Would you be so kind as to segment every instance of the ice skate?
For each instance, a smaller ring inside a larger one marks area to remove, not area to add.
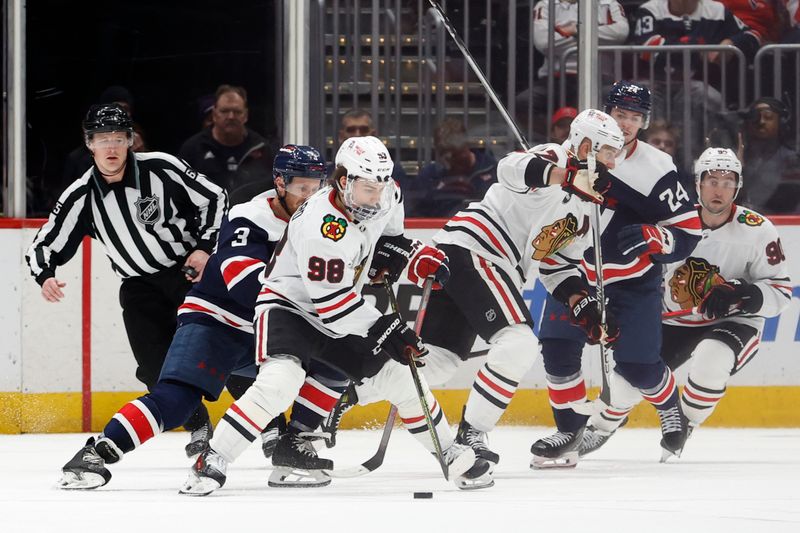
[[[578,450],[581,443],[585,427],[573,432],[566,432],[558,431],[554,434],[538,440],[532,445],[531,452],[533,456],[530,466],[533,469],[564,468],[573,468],[577,465],[579,454]]]
[[[198,456],[191,469],[189,477],[179,491],[180,494],[199,496],[205,496],[224,485],[226,480],[227,461],[212,449],[208,448]]]
[[[679,406],[676,405],[668,409],[657,411],[660,419],[662,434],[662,438],[660,443],[662,448],[662,454],[660,462],[663,463],[673,456],[680,457],[684,446],[689,434],[689,427],[688,420],[683,414]]]
[[[105,468],[105,461],[95,448],[95,438],[91,436],[83,448],[79,450],[71,460],[62,467],[62,476],[58,482],[58,487],[62,489],[72,489],[85,490],[97,488],[103,486],[109,482],[112,476],[110,471]]]
[[[326,446],[330,448],[334,447],[336,443],[336,437],[343,415],[358,403],[358,397],[355,388],[355,384],[351,383],[345,391],[340,397],[338,401],[334,407],[323,421],[320,430],[330,436],[326,438]]]
[[[210,421],[207,418],[203,425],[191,432],[190,441],[185,447],[185,452],[188,458],[193,459],[209,448],[209,443],[213,435],[213,427]]]
[[[266,459],[271,458],[273,454],[279,438],[282,434],[286,432],[286,422],[285,415],[281,414],[272,420],[261,434],[262,444],[262,451]]]
[[[443,451],[444,458],[448,468],[448,472],[450,477],[458,488],[464,490],[473,490],[477,489],[488,488],[494,485],[494,481],[491,475],[491,466],[489,462],[477,456],[474,450],[469,446],[457,443],[453,443],[450,447]]]
[[[605,444],[618,429],[626,425],[628,421],[628,417],[625,417],[620,425],[615,429],[611,431],[608,431],[598,428],[591,424],[588,425],[585,430],[580,443],[578,453],[580,458],[597,450]]]
[[[462,413],[462,420],[459,426],[455,442],[461,444],[468,446],[472,449],[477,457],[490,463],[490,468],[492,471],[499,461],[499,455],[488,448],[488,441],[487,434],[477,429],[464,419]]]
[[[272,462],[275,468],[270,476],[268,483],[270,487],[308,488],[328,486],[331,482],[331,478],[322,470],[333,470],[333,461],[329,459],[319,458],[313,444],[313,440],[324,438],[318,435],[290,431],[280,436],[272,456]]]

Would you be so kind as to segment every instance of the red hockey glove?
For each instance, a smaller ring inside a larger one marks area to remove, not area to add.
[[[447,256],[444,252],[436,248],[425,245],[420,241],[416,240],[414,243],[414,249],[410,258],[407,271],[407,276],[410,281],[418,286],[423,287],[426,278],[433,277],[434,279],[433,289],[436,290],[440,289],[446,284],[450,277],[450,273]]]
[[[733,279],[724,283],[713,286],[705,296],[698,306],[698,311],[710,319],[719,319],[739,311],[746,313],[756,313],[763,306],[763,295],[758,287],[740,279]]]
[[[417,367],[424,366],[424,362],[417,360],[417,358],[424,357],[428,352],[422,341],[412,329],[408,327],[406,323],[398,313],[390,313],[379,318],[367,332],[367,337],[372,354],[377,356],[381,351],[385,351],[391,358],[407,366],[413,357]]]
[[[658,225],[635,224],[623,227],[617,235],[618,241],[618,249],[624,255],[633,255],[670,254],[674,248],[674,237],[670,231]]]
[[[606,309],[606,322],[604,331],[601,321],[601,316],[597,298],[593,295],[589,295],[584,293],[583,297],[577,301],[571,308],[572,313],[570,319],[572,323],[582,328],[586,333],[589,344],[595,345],[602,341],[608,347],[613,346],[619,336],[620,331],[613,316]]]

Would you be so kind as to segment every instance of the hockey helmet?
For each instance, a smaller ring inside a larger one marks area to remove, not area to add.
[[[612,148],[618,153],[624,145],[624,135],[615,120],[608,114],[595,109],[587,109],[577,115],[571,124],[568,139],[574,151],[576,151],[584,139],[588,138],[592,142],[591,151],[596,154],[604,145]]]
[[[287,186],[294,177],[299,177],[316,178],[322,180],[326,179],[326,171],[325,162],[319,151],[311,146],[288,144],[280,148],[274,159],[273,166],[273,178],[282,177]]]
[[[710,147],[703,152],[695,163],[694,169],[695,177],[695,181],[698,197],[701,198],[700,193],[700,184],[705,173],[714,170],[730,171],[736,174],[736,189],[733,199],[737,197],[743,183],[742,174],[742,164],[734,152],[729,148]]]
[[[605,110],[608,114],[615,107],[635,112],[642,113],[644,118],[642,129],[646,129],[649,125],[652,105],[650,90],[646,87],[637,83],[622,80],[615,83],[610,89],[605,102]]]
[[[123,132],[127,134],[129,138],[133,139],[133,122],[126,111],[117,103],[104,104],[91,106],[82,124],[84,134],[87,141],[96,133],[109,132]]]
[[[346,172],[346,185],[342,193],[345,206],[356,221],[365,221],[383,215],[391,208],[394,191],[394,182],[392,178],[394,164],[390,155],[382,141],[372,136],[347,138],[338,150],[335,159],[336,169],[343,168]],[[340,186],[337,179],[336,187]]]

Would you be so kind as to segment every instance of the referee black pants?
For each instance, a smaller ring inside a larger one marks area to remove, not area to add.
[[[127,278],[122,281],[119,294],[127,336],[137,364],[136,376],[150,391],[157,382],[164,361],[177,327],[177,311],[191,286],[180,269],[183,265],[180,264],[150,275]],[[201,426],[209,418],[205,406],[201,403],[199,408],[190,418],[184,427],[191,431]]]

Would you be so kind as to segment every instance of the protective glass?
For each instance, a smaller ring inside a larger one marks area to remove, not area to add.
[[[322,186],[324,180],[315,178],[305,177],[296,177],[285,187],[287,193],[302,198],[308,198],[319,190]]]
[[[344,195],[344,203],[356,221],[363,221],[378,217],[388,212],[391,206],[392,197],[394,193],[394,180],[384,182],[356,177],[348,177]]]

